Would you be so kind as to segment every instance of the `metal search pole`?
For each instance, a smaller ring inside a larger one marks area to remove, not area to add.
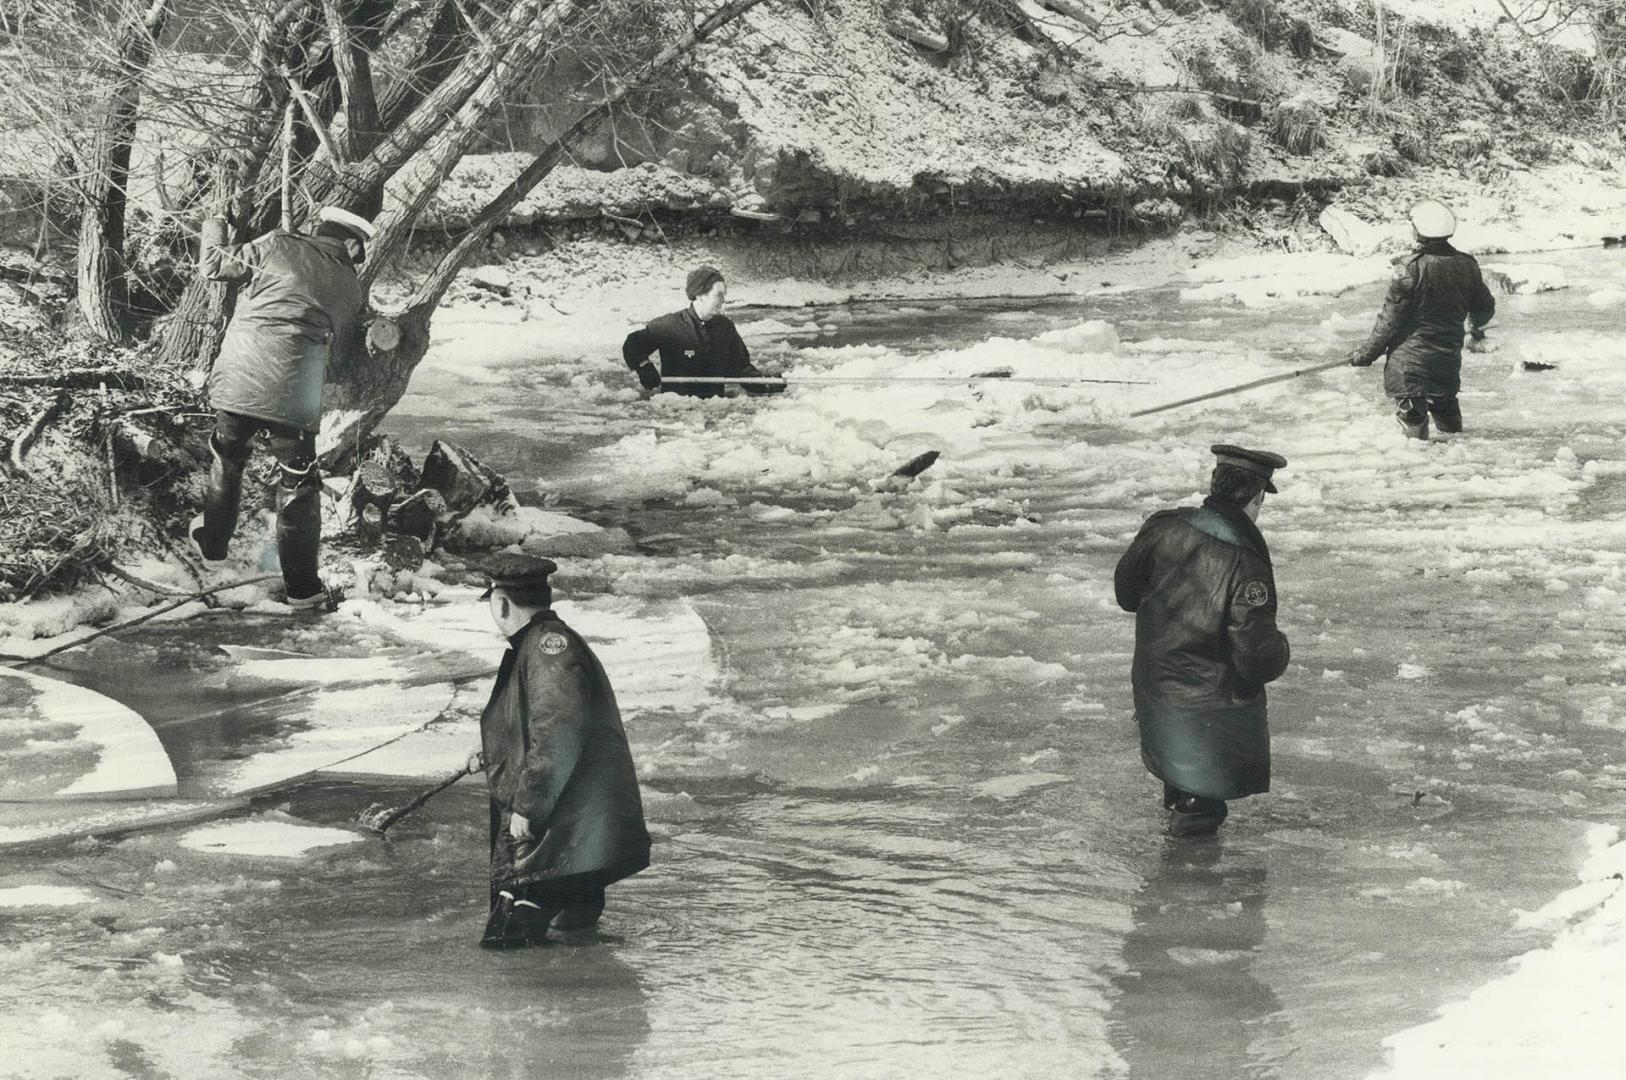
[[[807,384],[831,385],[900,384],[941,385],[985,381],[1061,386],[1087,383],[1121,385],[1152,385],[1146,381],[1053,377],[1025,377],[1002,375],[941,376],[863,376],[798,375],[786,377],[732,377],[680,376],[662,377],[662,385],[704,385],[719,386],[727,384],[781,386]]]
[[[1266,385],[1285,381],[1347,365],[1347,359],[1340,359],[1322,364],[1256,380],[1250,382],[1138,411],[1128,414],[1132,418],[1141,417],[1176,408],[1241,392]]]

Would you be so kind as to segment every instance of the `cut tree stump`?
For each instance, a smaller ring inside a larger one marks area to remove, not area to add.
[[[436,440],[424,461],[419,489],[431,489],[439,493],[444,500],[449,514],[460,519],[479,505],[503,501],[511,496],[508,484],[498,473],[486,466],[465,449],[451,442]]]
[[[448,515],[447,503],[438,491],[426,488],[418,491],[394,506],[388,517],[388,527],[394,532],[419,539],[426,548],[432,548],[438,523]]]
[[[368,538],[377,538],[381,533],[391,506],[399,492],[395,477],[381,461],[367,460],[358,467],[352,478],[346,501],[353,508],[358,529]]]

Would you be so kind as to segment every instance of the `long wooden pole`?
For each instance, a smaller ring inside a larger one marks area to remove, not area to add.
[[[796,375],[780,377],[751,377],[663,376],[661,385],[704,385],[719,386],[727,384],[777,386],[808,384],[832,385],[955,384],[987,381],[1062,386],[1084,383],[1126,385],[1152,385],[1143,381],[1053,377],[1027,377],[999,375],[941,376],[871,376]]]
[[[1346,365],[1348,361],[1344,358],[1322,364],[1278,375],[1266,377],[1243,384],[1222,389],[1130,413],[1131,418],[1140,417],[1178,408],[1187,405],[1230,395],[1263,386],[1292,379]]]
[[[434,797],[467,776],[472,775],[472,770],[465,766],[418,795],[402,806],[380,814],[376,817],[369,813],[362,814],[362,823],[371,830],[381,835],[403,818],[421,807]]]
[[[262,574],[216,585],[184,595],[174,601],[135,617],[60,645],[34,656],[24,656],[0,654],[0,660],[22,666],[33,664],[108,635],[144,623],[205,596],[281,578],[281,574]]]

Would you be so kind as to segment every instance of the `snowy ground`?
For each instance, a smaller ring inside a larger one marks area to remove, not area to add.
[[[1465,437],[1419,446],[1398,438],[1374,372],[1337,371],[1138,420],[1133,410],[1338,356],[1368,327],[1385,267],[1323,258],[1209,266],[1154,291],[1103,287],[1065,300],[825,306],[739,315],[760,357],[800,374],[921,376],[992,371],[1142,383],[811,386],[765,401],[641,400],[612,353],[625,322],[438,323],[443,339],[393,424],[411,442],[449,434],[505,470],[522,496],[626,532],[631,548],[562,559],[560,585],[620,690],[658,844],[652,870],[612,890],[605,943],[495,959],[475,951],[484,806],[476,786],[459,786],[384,846],[344,828],[372,801],[399,802],[423,778],[462,763],[481,695],[463,692],[424,734],[394,745],[367,780],[331,779],[256,804],[246,818],[11,859],[0,878],[5,1011],[31,1020],[0,1033],[0,1049],[28,1075],[458,1076],[545,1070],[587,1076],[1258,1076],[1540,1076],[1543,1048],[1563,1047],[1570,1075],[1612,1076],[1622,910],[1614,831],[1626,803],[1619,637],[1626,615],[1621,354],[1612,316],[1626,261],[1602,252],[1538,257],[1565,272],[1569,289],[1503,297],[1494,353],[1469,358]],[[1291,460],[1260,521],[1274,549],[1295,662],[1272,694],[1276,791],[1239,804],[1218,844],[1167,844],[1127,717],[1132,622],[1111,604],[1111,565],[1147,512],[1198,497],[1216,441],[1268,446]],[[192,706],[279,674],[274,655],[222,655],[211,641],[336,656],[343,641],[490,648],[472,597],[450,588],[422,607],[379,605],[315,631],[252,612],[131,633],[67,672],[150,715],[187,783],[187,754],[241,745],[251,731],[178,735]],[[944,456],[907,487],[884,477],[923,448]]]

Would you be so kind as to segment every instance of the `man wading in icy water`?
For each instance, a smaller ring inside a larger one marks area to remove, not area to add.
[[[315,437],[320,425],[321,395],[332,350],[345,347],[367,298],[355,271],[375,230],[364,218],[330,206],[321,210],[314,237],[279,230],[244,245],[226,245],[226,221],[214,216],[202,225],[201,272],[211,280],[244,282],[209,381],[209,401],[217,413],[204,513],[193,519],[189,534],[201,558],[211,562],[224,559],[236,527],[243,474],[256,433],[265,431],[281,472],[276,490],[277,546],[289,607],[316,610],[332,602],[318,575],[321,479],[316,466]]]
[[[1480,342],[1497,306],[1473,257],[1457,250],[1447,241],[1457,228],[1453,212],[1443,204],[1429,199],[1413,207],[1409,215],[1418,247],[1398,265],[1389,283],[1385,303],[1366,342],[1348,358],[1351,366],[1369,366],[1381,355],[1387,356],[1384,374],[1384,392],[1396,400],[1398,422],[1408,437],[1428,440],[1430,415],[1441,433],[1461,433],[1462,417],[1458,400],[1465,319],[1471,319],[1473,341]]]
[[[543,943],[549,925],[560,932],[594,928],[605,904],[605,886],[648,867],[650,847],[634,767],[615,697],[605,671],[587,644],[551,610],[552,560],[507,553],[492,560],[487,592],[494,621],[510,641],[481,720],[482,758],[490,795],[490,913],[481,946],[502,949]]]
[[[1270,755],[1265,686],[1286,671],[1289,643],[1276,626],[1277,596],[1268,548],[1255,523],[1265,493],[1276,493],[1271,473],[1287,464],[1284,458],[1272,453],[1219,444],[1211,448],[1218,459],[1203,506],[1156,512],[1144,524],[1115,570],[1117,604],[1137,616],[1132,686],[1144,765],[1163,782],[1171,836],[1212,834],[1227,817],[1226,800],[1269,791]]]
[[[663,390],[698,397],[713,397],[723,393],[723,386],[678,384],[663,388],[663,377],[694,377],[761,378],[763,373],[751,364],[749,351],[731,320],[721,313],[726,300],[727,287],[720,270],[707,264],[692,271],[687,277],[685,290],[691,304],[682,310],[659,317],[626,337],[623,347],[623,359],[646,390]],[[785,385],[747,385],[742,388],[752,395],[781,393]],[[652,357],[657,351],[661,360],[658,367]]]

